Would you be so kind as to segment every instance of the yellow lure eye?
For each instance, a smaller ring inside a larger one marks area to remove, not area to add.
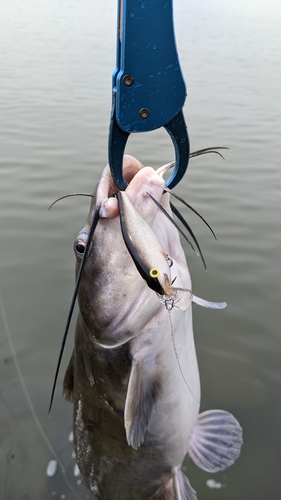
[[[150,269],[149,273],[150,277],[155,278],[156,278],[160,275],[160,271],[156,268],[151,268],[153,269]]]

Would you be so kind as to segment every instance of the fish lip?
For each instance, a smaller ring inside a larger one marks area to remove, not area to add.
[[[120,190],[113,178],[111,172],[109,164],[108,163],[103,172],[98,185],[96,195],[96,206],[103,203],[107,199],[115,196]],[[137,159],[130,155],[124,155],[123,162],[123,177],[128,185],[134,177],[143,167],[143,166]]]
[[[95,193],[95,210],[98,210],[100,218],[105,218],[107,219],[114,218],[119,215],[119,210],[117,201],[115,196],[120,190],[112,176],[109,164],[104,169]],[[131,181],[135,176],[143,167],[143,166],[137,159],[130,155],[124,155],[123,162],[123,177],[129,186]]]

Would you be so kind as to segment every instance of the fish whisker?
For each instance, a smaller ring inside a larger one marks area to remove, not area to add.
[[[62,200],[63,199],[70,197],[79,196],[83,196],[95,198],[93,194],[85,193],[71,193],[60,197],[53,202],[49,207],[48,210],[50,210],[57,202]]]
[[[74,290],[68,315],[65,329],[60,350],[56,370],[52,389],[48,414],[49,415],[51,410],[55,391],[58,376],[62,358],[66,341],[73,312],[83,271],[85,266],[86,259],[89,251],[93,235],[97,225],[100,217],[99,213],[100,209],[100,205],[95,208],[95,209],[89,233],[87,241],[82,260],[80,266]]]
[[[188,203],[186,201],[173,191],[167,187],[165,185],[164,190],[166,192],[167,192],[173,196],[179,201],[182,203],[200,218],[205,224],[209,229],[213,235],[216,241],[217,239],[215,233],[212,228],[202,215]]]
[[[217,154],[223,159],[225,159],[223,155],[218,151],[216,150],[221,149],[226,150],[230,148],[226,147],[207,147],[209,148],[204,148],[190,153],[189,158],[193,158],[204,154],[213,153]]]
[[[168,219],[177,229],[184,238],[189,244],[196,255],[199,255],[197,251],[194,247],[192,243],[174,220],[159,202],[148,192],[147,193],[156,205],[165,215]]]
[[[217,240],[216,236],[212,228],[202,215],[188,203],[182,198],[177,194],[166,186],[159,182],[154,181],[154,184],[159,186],[163,188],[163,195],[166,191],[167,192],[176,198],[200,218],[210,230],[216,240]],[[164,173],[170,168],[174,166],[174,162],[165,165],[157,169],[156,172],[159,176],[161,178]]]
[[[206,148],[203,148],[199,150],[190,153],[189,157],[190,159],[204,154],[213,153],[217,154],[223,159],[225,159],[223,155],[218,151],[216,150],[220,149],[227,150],[230,148],[226,147],[210,147]],[[158,172],[160,169],[160,172],[169,170],[170,169],[175,167],[175,161],[173,161],[166,164],[158,169]]]
[[[190,234],[192,237],[196,245],[198,250],[205,269],[206,270],[207,270],[207,266],[202,252],[198,241],[194,233],[189,225],[182,215],[176,207],[175,205],[174,205],[170,202],[171,209],[172,211],[181,222]]]

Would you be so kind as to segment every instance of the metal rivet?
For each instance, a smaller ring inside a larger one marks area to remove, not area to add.
[[[122,81],[123,85],[127,87],[131,87],[134,83],[134,77],[132,75],[128,74],[123,76]]]
[[[139,112],[139,114],[140,118],[145,119],[147,119],[150,115],[150,110],[147,108],[142,108]]]

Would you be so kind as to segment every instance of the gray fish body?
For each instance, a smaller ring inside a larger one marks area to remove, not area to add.
[[[168,500],[193,500],[197,498],[186,478],[182,479],[180,466],[191,445],[196,426],[200,401],[200,384],[192,328],[192,309],[189,303],[180,311],[175,308],[168,312],[156,293],[145,284],[125,246],[120,228],[117,200],[111,197],[116,190],[107,166],[99,183],[86,225],[79,235],[77,243],[86,240],[94,210],[99,209],[101,217],[94,234],[89,256],[86,261],[79,292],[79,312],[76,329],[74,351],[64,380],[64,394],[74,402],[74,434],[77,463],[84,480],[93,493],[101,500],[146,500],[150,498]],[[171,280],[176,278],[176,286],[191,290],[190,277],[177,231],[157,208],[145,193],[149,190],[169,211],[169,194],[162,195],[163,189],[156,181],[157,175],[150,168],[138,171],[138,165],[133,171],[134,177],[126,191],[132,204],[148,224],[156,235],[164,251],[174,261],[171,270]],[[125,163],[125,178],[130,176]],[[81,260],[78,255],[77,269]],[[134,161],[127,157],[128,164]]]
[[[100,499],[134,499],[138,500],[150,498],[164,484],[171,478],[172,468],[181,463],[187,452],[188,437],[196,421],[199,405],[196,405],[192,419],[188,420],[188,396],[182,405],[186,390],[178,376],[169,377],[170,369],[179,369],[173,365],[172,359],[175,355],[169,347],[166,339],[156,339],[151,343],[151,337],[157,333],[155,326],[142,331],[143,338],[138,341],[135,339],[116,349],[100,349],[84,341],[89,333],[79,318],[77,325],[76,338],[76,350],[74,362],[75,370],[74,421],[76,458],[81,473],[89,487]],[[143,363],[160,365],[158,369],[162,378],[163,390],[161,397],[156,403],[145,434],[145,442],[136,449],[128,445],[124,425],[124,410],[131,368],[131,356],[140,349],[145,358],[138,360],[141,371]],[[161,351],[165,346],[170,354],[170,363],[163,363],[161,354],[157,357],[153,351],[161,345]],[[178,390],[179,383],[182,389],[182,396]]]

